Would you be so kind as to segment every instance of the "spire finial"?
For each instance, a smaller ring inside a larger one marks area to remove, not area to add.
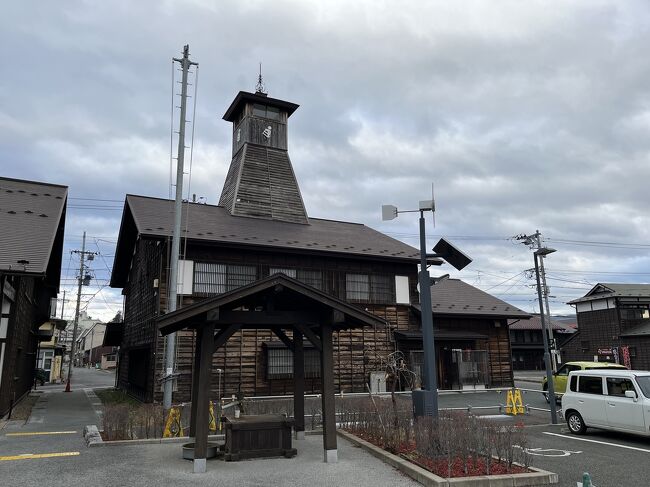
[[[256,89],[255,93],[258,94],[263,95],[267,95],[267,94],[264,83],[263,84],[262,71],[262,64],[260,61],[259,66],[259,71],[258,80],[255,89]]]

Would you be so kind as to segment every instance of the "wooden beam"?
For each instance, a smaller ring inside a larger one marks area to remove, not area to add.
[[[201,351],[201,347],[203,328],[199,328],[196,332],[195,341],[193,366],[192,377],[191,402],[190,427],[190,437],[195,437],[196,429],[196,409],[198,402],[199,380],[199,375]]]
[[[305,389],[304,377],[305,373],[304,362],[304,355],[303,336],[301,332],[294,328],[293,335],[293,345],[294,343],[293,358],[294,389],[293,393],[294,411],[294,428],[296,435],[296,439],[304,439],[305,423],[304,413],[305,405],[304,393]]]
[[[317,335],[308,327],[302,324],[294,324],[294,328],[301,332],[305,337],[307,337],[317,350],[322,351],[321,341]]]
[[[319,316],[316,312],[300,311],[274,311],[270,310],[262,311],[238,311],[220,310],[218,319],[215,322],[217,326],[234,324],[242,326],[271,327],[269,326],[290,326],[296,323],[317,323],[321,321]]]
[[[275,327],[273,328],[272,329],[273,333],[285,344],[289,350],[294,351],[294,342],[290,339],[287,336],[283,331],[282,329]]]
[[[194,472],[205,472],[205,466],[207,450],[209,427],[209,399],[210,383],[212,368],[212,358],[214,347],[214,324],[210,323],[203,327],[201,334],[200,355],[198,373],[199,371],[197,398],[195,428],[194,467]]]
[[[322,398],[323,432],[324,460],[327,463],[336,463],[338,459],[337,453],[336,421],[333,371],[334,367],[333,360],[333,349],[332,326],[330,323],[324,323],[321,327],[321,342],[322,340],[321,363]]]
[[[240,329],[240,326],[236,325],[230,325],[225,328],[221,329],[214,337],[214,341],[212,349],[214,354],[217,350],[217,349],[224,345],[230,337]],[[206,326],[210,326],[213,331],[214,329],[214,322]]]

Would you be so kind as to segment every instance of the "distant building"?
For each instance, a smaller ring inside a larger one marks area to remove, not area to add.
[[[527,319],[521,319],[511,322],[509,326],[512,350],[512,364],[514,370],[545,370],[544,357],[544,352],[542,326],[540,315],[536,314]],[[553,337],[559,348],[570,337],[576,332],[576,329],[553,318],[552,317],[549,324],[552,328],[553,332]]]
[[[51,340],[56,326],[47,325],[56,308],[53,304],[58,293],[61,269],[67,197],[67,186],[5,178],[0,178],[0,286],[1,292],[0,341],[0,418],[8,412],[10,405],[21,399],[31,388],[34,381],[39,341],[46,342]],[[44,353],[42,361],[54,360],[54,354],[46,360]]]
[[[562,347],[564,360],[594,360],[621,363],[632,369],[650,370],[650,284],[598,283],[583,297],[570,302],[576,309],[578,330]]]
[[[84,329],[77,340],[76,353],[76,366],[82,366],[108,368],[114,368],[116,360],[116,348],[111,346],[104,346],[104,340],[106,329],[106,324],[99,321],[94,321],[91,325]]]
[[[62,383],[64,377],[63,360],[66,350],[65,346],[60,340],[61,333],[64,332],[67,325],[67,321],[58,319],[52,319],[39,327],[39,334],[51,334],[50,340],[40,342],[38,348],[37,369],[41,369],[47,376],[46,382]]]

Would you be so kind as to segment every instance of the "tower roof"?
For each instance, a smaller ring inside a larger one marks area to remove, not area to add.
[[[235,98],[227,110],[223,117],[223,119],[230,122],[234,122],[238,113],[242,110],[243,106],[246,102],[255,103],[259,103],[274,107],[287,112],[287,116],[291,116],[292,114],[300,105],[282,100],[269,97],[264,94],[240,91]]]

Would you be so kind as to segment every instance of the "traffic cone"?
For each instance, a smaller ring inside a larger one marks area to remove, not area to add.
[[[64,392],[71,392],[71,387],[70,380],[68,377],[66,384],[66,386]]]

